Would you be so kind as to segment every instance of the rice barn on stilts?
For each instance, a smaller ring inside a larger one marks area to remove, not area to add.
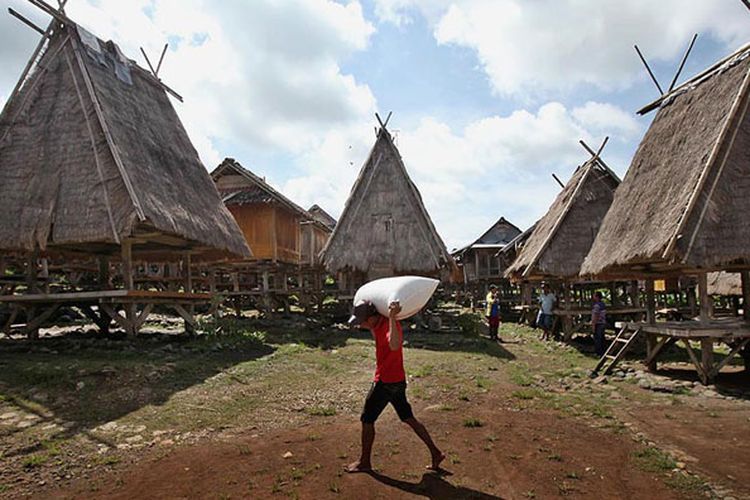
[[[322,260],[325,267],[337,280],[340,290],[345,294],[351,295],[362,284],[376,278],[401,275],[417,275],[439,278],[445,282],[455,277],[457,268],[429,216],[416,186],[411,180],[391,135],[383,124],[377,131],[376,141],[356,180],[334,231],[322,252]]]
[[[239,316],[243,308],[252,306],[268,314],[281,307],[288,311],[291,299],[309,312],[313,306],[321,307],[324,298],[323,283],[325,272],[319,260],[319,254],[332,232],[335,221],[318,206],[315,215],[303,209],[270,185],[262,178],[242,166],[234,158],[226,158],[211,174],[224,203],[237,222],[253,252],[252,256],[223,263],[217,270],[216,288],[234,307]]]
[[[529,288],[538,286],[543,282],[550,284],[558,298],[553,329],[561,327],[566,341],[578,330],[589,332],[590,306],[593,292],[598,289],[608,289],[611,303],[607,314],[612,317],[642,313],[636,293],[632,293],[632,285],[621,283],[592,281],[580,277],[581,264],[588,253],[620,182],[619,178],[604,162],[598,153],[594,153],[583,165],[579,166],[552,204],[547,212],[536,224],[528,239],[506,272],[506,276],[523,286],[526,300],[531,299],[532,293]],[[530,312],[527,317],[535,317],[536,304],[526,303]]]
[[[103,333],[114,324],[135,335],[156,306],[167,308],[184,319],[188,331],[197,326],[192,311],[195,305],[210,303],[211,295],[192,292],[197,277],[192,265],[209,255],[220,259],[251,254],[231,214],[225,208],[176,113],[159,78],[125,57],[114,42],[102,41],[70,20],[61,10],[48,9],[54,19],[0,115],[0,239],[3,333],[21,332],[35,339],[40,328],[55,320],[59,308],[76,308],[91,319]],[[148,281],[146,262],[176,261],[181,272],[178,286],[166,291]]]
[[[736,354],[745,351],[750,341],[750,309],[746,305],[750,297],[750,225],[746,222],[750,206],[750,118],[748,114],[750,75],[750,44],[742,48],[639,111],[641,115],[657,109],[657,114],[641,143],[582,268],[583,274],[605,278],[646,279],[648,320],[626,324],[626,330],[646,335],[648,348],[646,365],[655,370],[658,357],[670,344],[682,343],[704,383],[709,383]],[[656,322],[654,280],[692,275],[698,282],[700,312],[698,320],[677,322]],[[712,319],[707,274],[714,271],[740,272],[743,293],[742,318]],[[713,347],[716,342],[730,345],[730,354],[720,361],[714,360]],[[694,341],[702,346],[699,354],[693,347]]]

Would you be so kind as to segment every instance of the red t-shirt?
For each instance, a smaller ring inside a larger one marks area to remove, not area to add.
[[[393,352],[390,348],[388,339],[389,323],[388,319],[382,315],[373,329],[376,345],[376,354],[377,364],[374,376],[374,381],[380,381],[384,383],[389,383],[404,382],[406,379],[403,364],[403,349],[401,343],[399,343],[399,348]],[[403,340],[403,334],[400,322],[396,321],[396,329]]]

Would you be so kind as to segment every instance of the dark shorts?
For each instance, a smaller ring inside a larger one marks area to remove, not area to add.
[[[543,329],[548,330],[552,329],[554,317],[552,314],[540,314],[539,317],[537,326]]]
[[[392,404],[397,413],[400,420],[404,421],[414,416],[411,407],[406,398],[406,382],[390,383],[378,382],[373,383],[370,390],[367,395],[360,420],[364,423],[374,423],[388,404]]]

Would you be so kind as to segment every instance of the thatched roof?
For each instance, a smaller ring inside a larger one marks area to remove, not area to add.
[[[419,191],[409,177],[401,157],[388,131],[382,127],[378,132],[377,139],[354,184],[338,223],[321,255],[325,266],[330,272],[355,271],[367,273],[374,269],[397,274],[413,273],[418,274],[436,274],[442,269],[455,266],[425,208]]]
[[[318,205],[314,204],[307,210],[313,218],[319,222],[324,225],[332,231],[336,225],[336,219],[334,218]]]
[[[310,220],[314,218],[308,212],[275,189],[262,178],[242,166],[239,162],[232,158],[227,158],[209,174],[213,180],[219,184],[219,190],[226,205],[239,205],[256,203],[281,205],[300,216],[304,220]],[[223,188],[219,180],[226,176],[240,176],[242,185],[233,183],[232,187]]]
[[[249,256],[250,252],[236,223],[222,202],[161,84],[155,77],[124,57],[113,42],[103,42],[70,21],[55,30],[42,57],[18,93],[10,97],[0,122],[0,250],[29,250],[35,247],[57,251],[118,252],[121,240],[138,235],[133,251],[188,248]]]
[[[506,276],[518,279],[568,279],[578,276],[581,264],[588,252],[606,212],[609,208],[620,179],[597,157],[593,157],[575,171],[572,177],[559,194],[546,214],[537,222],[533,231],[513,262],[506,271]]]
[[[585,274],[616,276],[633,276],[650,274],[678,274],[698,271],[746,267],[750,261],[750,225],[747,221],[750,205],[750,125],[747,113],[750,60],[750,47],[745,47],[679,88],[644,111],[658,105],[659,110],[635,155],[582,269]]]
[[[477,239],[468,245],[451,253],[455,256],[463,255],[468,249],[477,249],[481,248],[498,250],[503,248],[519,235],[521,234],[521,230],[503,217],[497,221]]]
[[[707,290],[710,295],[733,296],[742,296],[742,288],[741,277],[739,273],[731,273],[722,271],[720,272],[716,272],[708,273],[707,279],[708,285]]]

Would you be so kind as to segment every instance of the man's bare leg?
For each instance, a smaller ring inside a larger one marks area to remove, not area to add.
[[[447,457],[440,451],[434,443],[425,426],[419,422],[416,418],[412,417],[404,421],[406,423],[412,428],[419,438],[423,441],[430,451],[432,463],[426,468],[433,470],[439,470],[441,462]]]
[[[366,423],[362,423],[361,443],[362,449],[360,458],[358,461],[348,465],[345,470],[350,473],[361,472],[367,472],[372,470],[371,461],[371,454],[375,436],[375,426],[371,423]]]

